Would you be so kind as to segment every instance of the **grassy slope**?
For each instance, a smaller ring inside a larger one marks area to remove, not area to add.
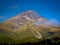
[[[15,32],[11,32],[9,28],[5,29],[7,28],[0,29],[1,32],[2,29],[2,33],[0,32],[0,42],[11,43],[19,43],[32,42],[36,42],[40,40],[36,38],[32,33],[29,28],[31,27],[31,25],[27,25],[25,26],[21,29]],[[43,37],[47,37],[48,36],[47,32],[48,34],[48,28],[41,28],[39,27],[38,29],[34,28],[31,30],[36,30],[40,32],[41,33]],[[4,25],[4,27],[5,27],[5,26]],[[14,31],[14,30],[13,29],[13,31]],[[58,36],[59,36],[59,35],[58,34]],[[52,37],[53,37],[53,36],[52,35]],[[2,42],[2,40],[3,40],[3,41]],[[6,41],[5,42],[5,40],[6,40]]]

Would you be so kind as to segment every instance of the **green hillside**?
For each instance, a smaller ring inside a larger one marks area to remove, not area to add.
[[[39,27],[36,27],[31,24],[27,24],[25,25],[21,28],[17,30],[10,29],[7,25],[6,27],[6,23],[5,25],[1,23],[0,26],[0,43],[4,44],[2,43],[14,44],[18,44],[30,42],[31,43],[37,42],[41,41],[45,39],[51,39],[53,37],[59,37],[60,39],[60,34],[59,36],[60,32],[58,31],[53,32],[52,30],[52,32],[48,29],[50,28],[44,27],[43,28],[38,26]],[[36,31],[40,33],[42,36],[42,38],[38,38],[36,37],[37,34]],[[35,32],[36,34],[36,35],[34,35]],[[31,32],[34,31],[34,33]],[[59,39],[59,41],[60,41],[60,40]]]

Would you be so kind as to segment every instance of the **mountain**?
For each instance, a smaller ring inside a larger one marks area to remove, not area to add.
[[[15,16],[5,21],[4,23],[11,23],[16,27],[14,28],[18,28],[17,29],[23,26],[27,23],[35,23],[37,21],[45,22],[47,20],[41,16],[34,11],[32,10],[28,10],[24,12],[22,12],[22,13]],[[10,27],[11,27],[11,26],[10,25]]]
[[[40,40],[38,39],[45,39],[50,38],[56,36],[60,37],[60,26],[57,25],[57,27],[56,25],[55,27],[56,23],[51,23],[54,21],[50,21],[41,16],[34,11],[32,10],[28,10],[24,12],[22,12],[22,13],[15,16],[7,20],[2,23],[0,23],[0,42],[5,42],[9,42],[9,45],[11,40],[11,44],[12,42],[16,43],[14,42],[19,43],[32,42],[36,42]],[[7,41],[5,41],[6,39]],[[55,24],[55,25],[54,25],[54,24]],[[9,40],[9,41],[8,41],[8,40]]]
[[[15,16],[7,20],[8,21],[14,21],[12,22],[16,21],[14,22],[18,21],[16,22],[23,21],[21,22],[26,21],[37,21],[35,20],[45,21],[45,19],[34,11],[32,10],[28,10],[24,12],[22,12],[22,13]]]
[[[27,28],[26,26],[28,26],[29,29],[29,26],[28,25],[30,25],[32,27],[31,24],[36,27],[35,28],[38,27],[43,30],[43,28],[49,28],[50,29],[50,31],[56,32],[55,31],[60,31],[60,27],[58,25],[51,22],[55,22],[55,21],[50,21],[41,16],[33,10],[27,10],[27,11],[21,13],[5,21],[4,23],[5,23],[5,25],[6,25],[5,27],[7,28],[8,27],[8,28],[10,28],[11,30],[19,30],[20,29],[20,30],[23,30],[21,28]],[[37,32],[35,31],[37,33]],[[57,25],[57,26],[56,26]],[[7,27],[6,26],[7,26]],[[39,27],[40,26],[40,27]],[[24,29],[25,30],[25,29]],[[26,29],[27,30],[27,29]]]

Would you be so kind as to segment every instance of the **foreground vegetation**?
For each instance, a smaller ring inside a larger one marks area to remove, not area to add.
[[[1,22],[0,27],[0,45],[8,44],[7,45],[9,44],[10,45],[16,44],[17,45],[17,44],[22,45],[45,45],[49,44],[54,45],[60,45],[60,32],[59,31],[53,32],[49,32],[49,28],[43,28],[39,26],[37,28],[35,27],[31,24],[24,25],[23,27],[18,30],[14,30],[10,28],[9,29],[7,25],[6,27],[6,23],[4,26]],[[37,31],[36,30],[40,32],[42,36],[42,39],[37,38],[37,37],[32,34],[31,30]]]
[[[0,41],[0,45],[7,45],[5,44],[10,45],[18,45],[16,44],[23,45],[50,45],[48,44],[53,45],[60,45],[60,38],[58,37],[52,37],[54,38],[40,40],[36,41],[36,40],[38,39],[32,39],[35,40],[34,42],[30,42],[27,38],[28,41],[27,42],[17,43],[13,40],[12,40],[8,38],[3,40],[4,41],[6,41],[1,43]],[[22,40],[21,41],[17,41],[17,42],[21,42]],[[13,43],[11,42],[13,41]],[[25,42],[25,39],[24,40]]]

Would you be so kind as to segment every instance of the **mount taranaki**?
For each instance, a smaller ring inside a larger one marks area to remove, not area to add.
[[[22,36],[27,37],[25,35],[28,35],[29,38],[31,36],[33,37],[33,35],[38,38],[42,38],[42,36],[46,37],[47,34],[47,32],[52,33],[53,34],[54,33],[54,36],[55,34],[59,35],[60,34],[60,27],[56,27],[57,26],[47,25],[43,23],[47,22],[48,20],[38,14],[35,11],[32,10],[27,10],[28,11],[22,12],[21,14],[19,14],[7,20],[6,20],[3,23],[5,26],[4,28],[2,25],[1,27],[3,27],[4,29],[10,30],[9,29],[12,30],[12,32],[16,32],[18,34],[17,32],[19,32],[21,34],[20,37],[22,37]],[[33,24],[34,27],[34,29],[30,29],[33,28],[32,25],[31,28],[30,27],[27,27],[25,26],[26,24],[30,24],[31,25],[31,23]],[[39,21],[41,23],[38,26],[37,23],[35,23]],[[22,27],[24,27],[24,29]],[[6,27],[6,26],[8,26]],[[26,28],[28,28],[26,29]],[[8,27],[8,28],[7,28]],[[21,28],[22,28],[22,29]],[[29,28],[29,29],[28,29]],[[23,29],[23,30],[22,29]]]
[[[42,17],[34,11],[32,10],[28,10],[24,12],[13,17],[5,21],[4,23],[8,23],[9,22],[13,23],[13,25],[17,26],[14,28],[19,28],[23,26],[27,23],[31,23],[30,22],[34,23],[38,21],[43,22],[48,21],[46,19]]]

